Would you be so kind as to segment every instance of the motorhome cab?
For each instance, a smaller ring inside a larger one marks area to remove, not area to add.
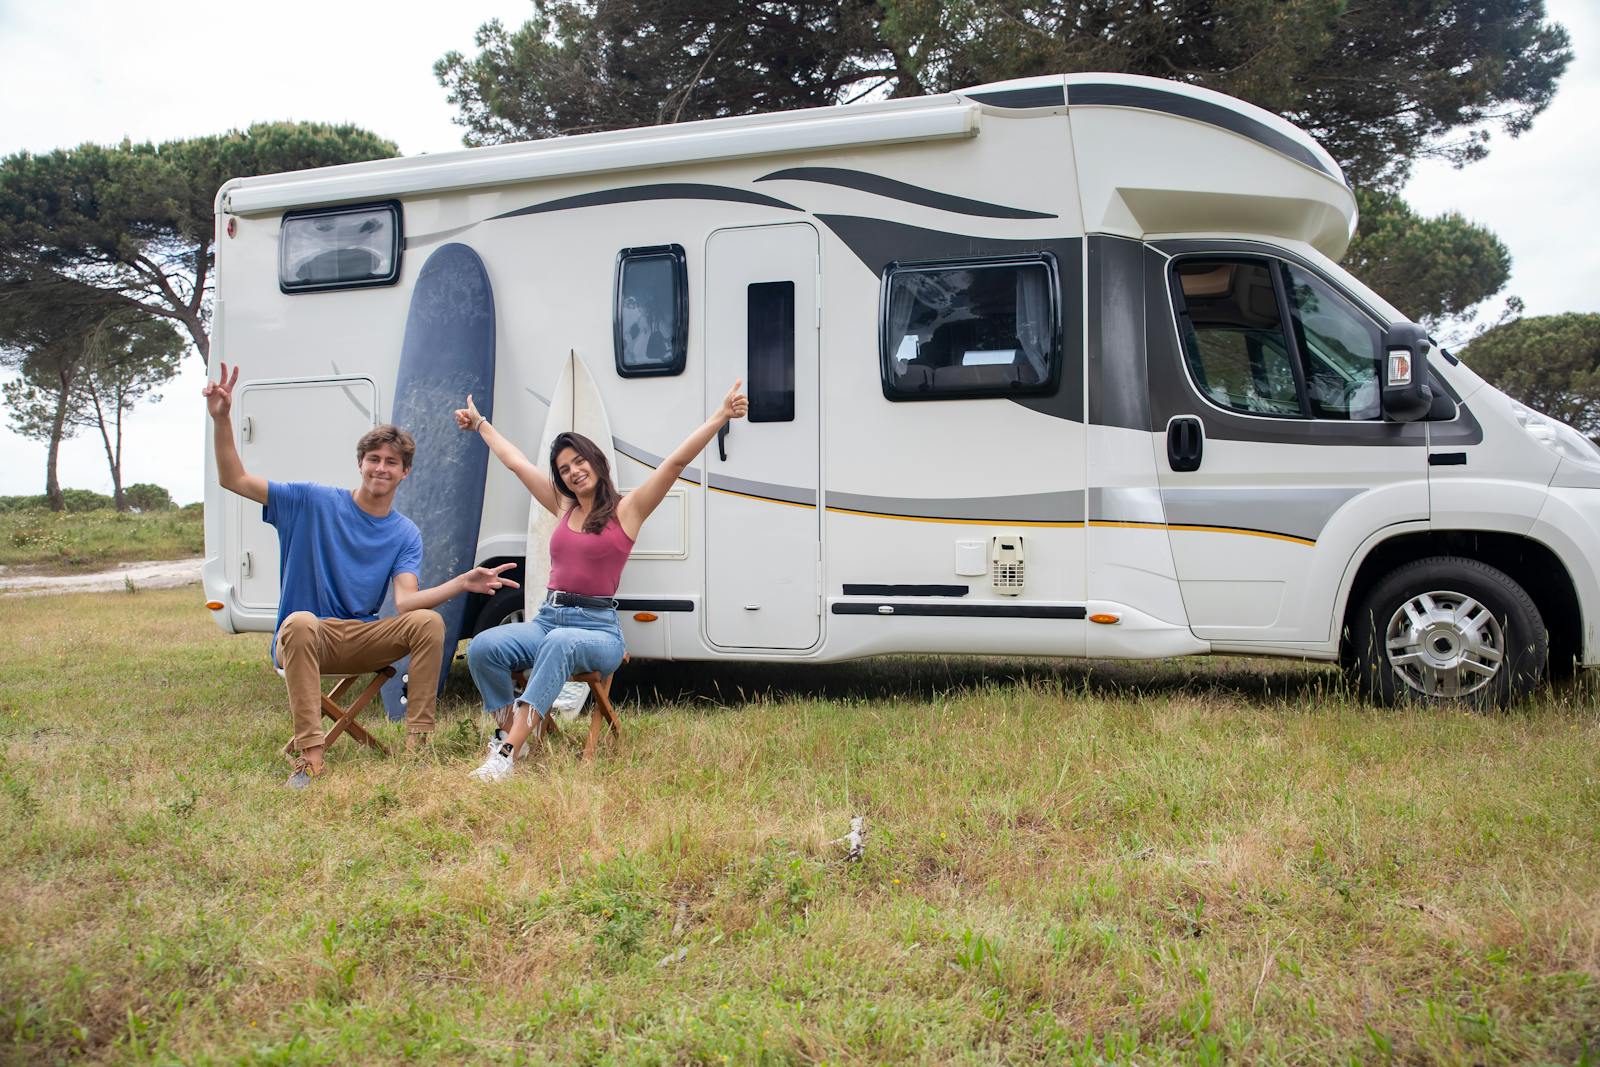
[[[1348,662],[1380,701],[1412,696],[1500,701],[1530,689],[1550,670],[1600,664],[1600,454],[1584,437],[1496,391],[1336,264],[1356,226],[1356,204],[1334,160],[1306,134],[1274,115],[1211,91],[1131,76],[1077,75],[999,83],[944,96],[572,137],[231,181],[218,194],[216,352],[243,368],[235,415],[245,465],[263,475],[355,485],[354,439],[395,410],[407,327],[454,298],[417,282],[433,255],[463,245],[482,263],[493,330],[493,420],[532,456],[556,411],[588,403],[609,424],[621,488],[633,486],[743,377],[753,408],[687,474],[642,532],[619,591],[621,622],[633,657],[833,660],[912,651],[1141,658],[1221,652]],[[209,485],[205,589],[225,630],[271,630],[277,595],[277,544],[258,509]],[[476,520],[467,563],[521,560],[529,552],[528,493],[493,463],[484,485],[461,484],[458,510]],[[466,636],[521,609],[519,598],[470,605]],[[446,428],[465,391],[442,377],[429,418]],[[589,399],[553,395],[580,378]]]

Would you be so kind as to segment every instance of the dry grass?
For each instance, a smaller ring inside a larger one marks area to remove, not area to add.
[[[340,742],[330,777],[302,796],[279,788],[286,769],[272,754],[288,728],[279,682],[265,665],[265,639],[217,633],[191,590],[9,601],[0,637],[0,1004],[4,1059],[282,1063],[422,1062],[744,1062],[1321,1061],[1569,1062],[1600,1051],[1600,714],[1580,690],[1499,717],[1440,710],[1381,713],[1350,703],[1326,670],[1223,661],[1081,666],[923,658],[815,668],[633,664],[619,683],[626,733],[622,749],[587,767],[562,748],[499,789],[465,782],[480,747],[469,682],[459,667],[444,701],[436,754],[420,761],[376,759]],[[865,862],[847,866],[834,844],[855,813],[871,820]]]

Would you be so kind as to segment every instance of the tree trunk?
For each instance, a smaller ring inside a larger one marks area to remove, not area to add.
[[[120,468],[121,432],[119,412],[116,429],[116,444],[113,448],[104,407],[101,402],[99,385],[92,376],[86,389],[92,401],[113,484],[113,497],[115,510],[121,512],[126,510],[122,492]]]
[[[47,453],[46,495],[50,509],[59,512],[65,510],[64,499],[58,476],[58,461],[60,448],[64,435],[69,389],[63,388],[58,394],[56,415],[52,424]]]

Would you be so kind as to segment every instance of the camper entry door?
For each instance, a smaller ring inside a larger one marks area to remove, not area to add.
[[[706,451],[706,637],[711,645],[727,648],[804,650],[821,640],[819,479],[818,238],[810,224],[791,224],[719,230],[707,239],[705,288],[706,408],[713,411],[735,379],[742,379],[751,402],[748,419],[735,421]]]

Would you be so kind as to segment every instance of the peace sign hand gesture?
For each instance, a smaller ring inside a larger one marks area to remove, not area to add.
[[[236,364],[230,377],[228,365],[224,362],[220,362],[220,380],[213,382],[209,380],[203,389],[202,395],[206,402],[208,412],[213,420],[227,417],[231,412],[232,393],[239,377],[239,369]]]

